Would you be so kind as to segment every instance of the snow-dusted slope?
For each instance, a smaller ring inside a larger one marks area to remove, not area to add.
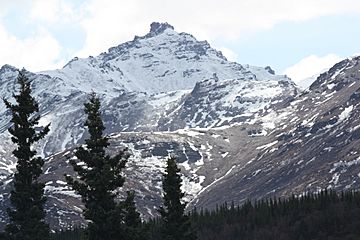
[[[197,83],[191,93],[185,100],[180,108],[161,119],[163,122],[161,126],[163,130],[169,129],[174,130],[179,129],[179,123],[181,127],[200,127],[204,128],[217,127],[238,123],[242,123],[249,119],[253,119],[256,114],[263,111],[272,104],[284,101],[296,95],[297,91],[293,83],[285,77],[273,75],[264,69],[247,66],[243,69],[247,70],[241,78],[220,80],[216,75],[209,79]]]
[[[353,57],[342,61],[336,64],[326,72],[322,73],[310,87],[308,91],[304,92],[291,101],[272,107],[245,124],[241,125],[243,132],[247,132],[249,137],[262,141],[262,145],[250,144],[239,144],[239,151],[233,161],[234,167],[230,174],[205,189],[197,199],[200,206],[213,207],[220,202],[228,201],[242,202],[248,198],[255,199],[266,197],[286,197],[292,194],[300,195],[307,191],[316,192],[321,189],[330,188],[339,191],[350,189],[360,190],[360,126],[360,57]],[[252,154],[242,152],[244,145]]]
[[[197,41],[192,35],[185,33],[177,33],[170,24],[166,24],[152,23],[150,32],[146,35],[142,37],[135,37],[134,40],[109,49],[109,51],[96,57],[91,57],[84,59],[75,58],[71,61],[61,70],[42,72],[44,74],[63,79],[76,89],[80,87],[84,91],[90,92],[91,90],[113,96],[117,96],[117,91],[131,91],[151,93],[157,93],[180,90],[192,89],[198,81],[210,78],[215,72],[221,79],[236,78],[242,75],[245,70],[239,64],[230,62],[219,52],[214,49],[205,41]]]
[[[205,41],[199,41],[189,34],[176,32],[173,27],[166,23],[153,23],[148,34],[112,48],[98,56],[81,59],[75,58],[61,69],[36,73],[27,73],[31,81],[33,92],[40,104],[41,126],[51,122],[50,133],[38,146],[39,153],[48,156],[43,179],[47,183],[48,209],[52,226],[61,227],[69,226],[65,221],[69,220],[70,224],[84,222],[79,215],[80,200],[64,185],[63,173],[71,171],[65,156],[71,156],[73,147],[82,143],[87,134],[83,126],[85,119],[83,105],[92,91],[96,92],[102,100],[102,114],[107,134],[112,134],[115,144],[110,151],[115,151],[127,135],[126,143],[134,154],[128,168],[137,174],[129,174],[127,183],[136,185],[143,215],[148,217],[155,212],[154,207],[159,205],[160,197],[161,172],[164,166],[164,161],[169,151],[176,152],[183,170],[187,201],[194,200],[198,194],[230,173],[233,168],[232,158],[241,140],[231,137],[234,132],[224,134],[219,127],[225,128],[254,120],[273,105],[286,102],[297,94],[297,89],[292,81],[286,77],[275,75],[271,68],[250,66],[228,61],[220,52],[214,49]],[[6,192],[9,188],[11,179],[10,174],[14,171],[15,163],[11,155],[12,147],[7,130],[11,116],[0,101],[0,178],[3,185],[1,192]],[[6,65],[0,69],[0,94],[9,100],[17,88],[16,84],[17,68]],[[8,195],[0,193],[0,197],[5,207]],[[0,208],[0,217],[4,217],[2,211],[6,208]],[[202,128],[194,131],[188,128]]]
[[[228,61],[220,52],[214,49],[205,41],[198,41],[192,35],[185,33],[177,33],[172,26],[166,23],[152,23],[150,32],[142,37],[135,37],[133,41],[123,43],[98,56],[82,59],[74,58],[62,69],[37,73],[27,73],[32,82],[33,92],[40,104],[42,118],[41,125],[51,122],[51,132],[41,144],[40,153],[46,156],[66,149],[75,145],[83,140],[85,132],[83,126],[84,119],[83,106],[90,92],[95,91],[102,99],[104,119],[109,134],[124,131],[147,131],[177,129],[192,127],[206,127],[217,126],[230,122],[241,122],[243,115],[249,116],[260,109],[264,108],[274,99],[280,100],[294,95],[296,91],[292,81],[283,76],[276,76],[269,68],[251,67]],[[0,89],[2,97],[10,99],[16,87],[17,68],[6,65],[0,69]],[[6,111],[4,104],[0,101],[0,138],[5,143],[9,138],[6,130],[9,126],[10,115]],[[13,163],[7,151],[7,157],[1,161],[4,165],[1,171],[6,172]]]

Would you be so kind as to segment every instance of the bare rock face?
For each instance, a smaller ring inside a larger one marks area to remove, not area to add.
[[[155,35],[163,33],[166,29],[170,29],[174,30],[174,27],[167,23],[165,23],[153,22],[152,24],[151,22],[150,29],[150,33],[157,34]]]

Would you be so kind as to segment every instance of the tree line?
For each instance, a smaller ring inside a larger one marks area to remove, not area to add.
[[[299,197],[292,196],[286,199],[266,199],[258,201],[248,201],[241,205],[229,204],[225,203],[212,210],[202,209],[195,209],[187,214],[192,224],[192,228],[196,230],[198,240],[313,240],[360,240],[360,192],[356,191],[350,191],[338,193],[330,190],[325,190],[315,194],[309,194]],[[142,225],[143,236],[148,240],[155,240],[162,239],[162,219],[160,218],[151,219]],[[84,232],[80,229],[76,229],[58,233],[53,236],[53,240],[74,240],[82,239]]]
[[[224,204],[211,211],[205,210],[195,211],[190,215],[195,227],[198,229],[198,236],[200,240],[255,240],[268,240],[272,239],[283,240],[351,240],[360,239],[360,193],[355,191],[350,191],[338,193],[331,190],[325,190],[315,194],[309,194],[299,197],[292,196],[286,199],[266,199],[258,201],[247,201],[243,205],[239,206]]]
[[[99,97],[93,92],[84,106],[87,119],[84,125],[87,129],[90,136],[85,141],[85,146],[77,147],[75,153],[76,158],[69,161],[76,173],[76,177],[68,175],[64,176],[68,185],[80,195],[85,207],[82,213],[88,224],[86,229],[78,231],[78,239],[97,240],[144,240],[143,223],[134,201],[134,191],[128,191],[126,199],[122,201],[117,201],[116,190],[123,186],[125,179],[122,173],[130,155],[127,149],[122,149],[114,156],[107,155],[106,150],[109,145],[109,138],[103,134],[105,127],[101,117],[101,105]],[[13,240],[48,240],[52,239],[49,226],[45,221],[45,214],[44,205],[46,201],[44,194],[45,184],[39,181],[44,163],[44,159],[38,156],[33,146],[50,131],[50,124],[44,127],[37,127],[40,119],[38,103],[32,95],[30,83],[25,70],[21,70],[17,78],[19,86],[19,92],[13,94],[14,104],[4,98],[4,103],[11,113],[11,127],[8,129],[16,149],[12,152],[17,159],[16,171],[13,180],[13,186],[10,196],[11,207],[7,209],[9,220],[4,232],[0,234],[0,239]],[[167,166],[163,177],[164,203],[158,210],[162,218],[161,239],[188,240],[196,239],[196,235],[190,227],[191,223],[188,216],[184,214],[185,204],[180,201],[184,194],[180,191],[181,182],[180,171],[176,164],[176,157],[168,157]],[[74,236],[74,232],[70,236]]]

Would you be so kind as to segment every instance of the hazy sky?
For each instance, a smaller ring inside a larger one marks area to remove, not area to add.
[[[360,52],[360,0],[204,0],[64,0],[0,0],[0,65],[10,64],[20,68],[24,67],[32,71],[37,71],[60,68],[74,56],[82,57],[95,56],[111,47],[132,39],[136,35],[145,35],[149,30],[150,23],[154,21],[167,22],[174,26],[176,31],[190,33],[200,40],[208,40],[212,46],[222,51],[229,59],[240,63],[261,66],[269,65],[280,74],[287,74],[295,80],[311,76],[342,59]]]

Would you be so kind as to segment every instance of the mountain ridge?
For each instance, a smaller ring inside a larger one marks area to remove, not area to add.
[[[266,106],[271,99],[283,95],[294,95],[297,89],[287,77],[274,75],[264,68],[259,68],[226,61],[225,57],[219,52],[211,48],[207,42],[197,40],[190,34],[175,32],[170,24],[153,23],[150,32],[143,37],[135,37],[135,40],[121,44],[98,56],[82,59],[76,58],[72,60],[61,69],[36,73],[28,73],[31,80],[34,93],[40,103],[40,113],[43,117],[42,124],[53,121],[50,133],[44,143],[45,147],[41,152],[44,156],[60,151],[75,145],[83,140],[85,131],[79,127],[84,118],[82,111],[82,104],[87,99],[86,95],[96,89],[97,94],[102,98],[104,110],[107,133],[123,131],[144,131],[170,129],[174,130],[185,127],[193,127],[190,120],[186,120],[187,111],[194,112],[191,108],[181,110],[182,103],[195,87],[198,81],[211,81],[213,88],[221,89],[223,80],[231,79],[239,89],[244,88],[243,84],[259,86],[259,82],[267,82],[269,86],[282,91],[275,91],[264,99],[254,94],[249,97],[245,96],[244,99],[226,98],[231,89],[216,97],[213,107],[209,111],[216,112],[216,107],[225,102],[228,107],[221,110],[223,115],[212,116],[210,112],[205,114],[210,115],[208,122],[203,124],[209,126],[222,121],[221,119],[228,111],[232,111],[232,117],[236,118],[236,114],[246,114],[248,107],[256,106],[260,108]],[[16,90],[14,83],[17,71],[14,67],[4,66],[1,76],[1,95],[6,98],[11,99],[12,92]],[[177,119],[177,124],[171,123],[171,126],[162,126],[161,123],[168,121],[168,113],[174,114],[179,111],[183,111],[183,117]],[[3,134],[8,126],[9,115],[6,116],[0,124]],[[4,105],[0,103],[0,114],[4,114],[6,110]],[[65,124],[71,127],[63,131],[61,124]],[[282,86],[281,81],[289,82],[289,86]],[[238,103],[246,101],[244,105]]]
[[[111,138],[110,154],[127,145],[133,155],[127,166],[127,182],[125,188],[136,188],[137,204],[144,218],[155,216],[157,207],[161,202],[161,176],[168,153],[176,153],[182,172],[183,186],[190,210],[192,206],[213,208],[218,203],[233,201],[240,204],[247,199],[258,199],[264,197],[287,196],[293,193],[300,195],[307,191],[316,192],[319,188],[350,189],[359,188],[358,141],[358,104],[360,88],[359,57],[344,60],[320,75],[307,91],[301,92],[291,80],[285,76],[274,74],[270,67],[256,67],[229,61],[205,41],[198,41],[190,34],[176,32],[170,24],[152,23],[150,32],[143,36],[109,49],[106,53],[83,59],[75,58],[61,69],[36,73],[27,73],[32,82],[34,94],[40,103],[41,125],[52,122],[52,128],[48,138],[42,142],[38,152],[47,157],[43,179],[46,184],[48,218],[54,229],[86,224],[81,217],[81,201],[63,182],[63,174],[72,172],[68,159],[73,157],[74,148],[83,142],[87,135],[84,123],[83,103],[87,100],[88,94],[96,89],[103,106],[103,117],[107,133]],[[4,143],[0,150],[0,177],[3,183],[0,194],[4,204],[0,209],[0,217],[3,221],[15,163],[11,157],[11,144],[5,130],[9,125],[9,116],[0,103],[0,114],[5,117],[0,120],[0,139]],[[15,81],[17,69],[10,66],[3,66],[0,70],[0,91],[3,96],[11,99],[11,93],[16,90]]]

